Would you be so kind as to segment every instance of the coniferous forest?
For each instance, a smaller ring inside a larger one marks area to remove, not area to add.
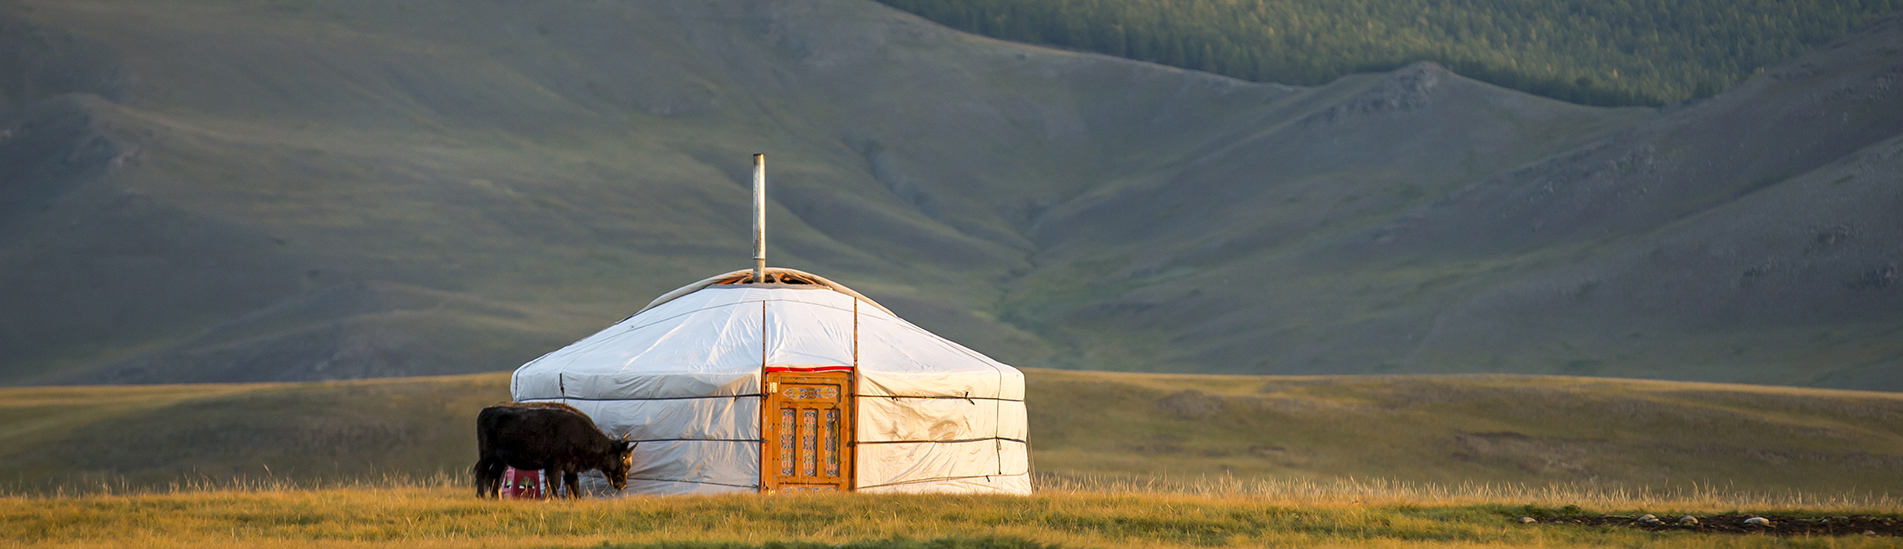
[[[1657,105],[1716,94],[1761,69],[1842,35],[1873,18],[1903,6],[1903,0],[879,0],[884,3],[958,29],[998,38],[1096,52],[1264,82],[1315,86],[1349,73],[1391,70],[1415,61],[1435,61],[1462,75],[1506,87],[1577,103],[1608,106]]]

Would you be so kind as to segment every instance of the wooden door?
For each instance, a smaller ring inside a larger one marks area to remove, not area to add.
[[[770,493],[777,491],[849,491],[852,484],[854,432],[850,372],[768,371],[763,417],[762,488]]]

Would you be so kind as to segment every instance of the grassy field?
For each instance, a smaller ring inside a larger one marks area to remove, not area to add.
[[[1039,472],[1174,476],[1199,479],[1227,475],[1249,478],[1379,478],[1434,483],[1578,483],[1668,489],[1713,485],[1744,491],[1848,493],[1877,492],[1903,485],[1903,399],[1895,394],[1714,384],[1529,376],[1266,377],[1121,374],[1035,370],[1027,375],[1035,460]]]
[[[1736,511],[1740,508],[1722,498],[1650,499],[1549,491],[1511,494],[1356,491],[1358,485],[1308,484],[1264,492],[1218,490],[1202,494],[1156,491],[1047,489],[1033,497],[861,495],[688,497],[546,502],[475,501],[458,483],[436,481],[307,490],[270,485],[129,495],[0,498],[0,537],[29,546],[148,547],[576,547],[1164,547],[1257,546],[1340,547],[1893,547],[1895,537],[1869,536],[1779,538],[1518,523],[1517,517],[1553,513],[1560,504],[1584,506],[1566,512],[1653,513],[1663,515]],[[1832,515],[1898,512],[1897,506],[1792,506],[1772,504],[1747,511]]]
[[[1115,547],[1237,546],[1476,547],[1889,547],[1894,537],[1770,537],[1519,523],[1518,516],[1562,514],[1899,514],[1903,506],[1893,491],[1903,480],[1903,396],[1884,393],[1642,381],[1516,376],[1269,377],[1169,375],[1027,370],[1037,495],[1023,498],[895,495],[682,497],[534,503],[478,501],[459,472],[473,458],[472,414],[484,405],[507,398],[505,374],[320,383],[12,388],[0,390],[0,544],[57,547],[243,546],[248,547]]]
[[[1027,369],[1033,467],[1040,478],[1067,483],[1140,483],[1178,486],[1217,482],[1381,480],[1418,486],[1570,486],[1672,493],[1712,490],[1780,496],[1874,498],[1903,487],[1903,394],[1713,384],[1527,376],[1276,377],[1135,374]],[[508,398],[505,373],[466,376],[277,384],[0,388],[0,485],[20,494],[83,488],[103,483],[124,488],[163,487],[179,482],[249,478],[316,484],[388,474],[423,476],[462,470],[475,460],[473,417],[479,408]]]

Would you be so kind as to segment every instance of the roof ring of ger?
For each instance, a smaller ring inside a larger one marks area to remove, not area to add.
[[[887,313],[892,312],[869,298],[849,288],[818,275],[788,268],[768,267],[762,277],[766,281],[762,286],[783,286],[828,288],[861,300]],[[754,285],[752,271],[747,269],[742,269],[711,277],[670,292],[655,299],[637,313],[646,311],[693,292],[712,286]]]
[[[764,272],[763,281],[755,282],[751,271],[745,271],[720,279],[711,285],[751,284],[758,283],[804,285],[825,285],[804,274],[783,269],[774,269]]]

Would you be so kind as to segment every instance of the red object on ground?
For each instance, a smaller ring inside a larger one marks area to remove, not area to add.
[[[538,470],[518,470],[511,467],[505,469],[500,490],[501,496],[506,499],[546,499],[545,481],[543,472]]]

